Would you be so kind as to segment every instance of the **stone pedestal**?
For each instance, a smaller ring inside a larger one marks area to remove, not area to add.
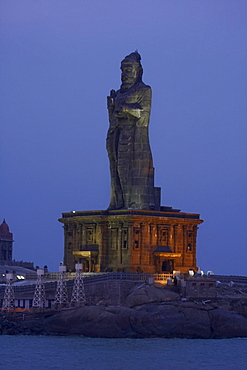
[[[196,238],[198,225],[203,222],[198,214],[184,213],[169,207],[161,207],[160,211],[141,210],[133,209],[88,211],[63,213],[59,221],[64,224],[64,263],[70,270],[74,270],[75,262],[82,263],[84,272],[100,272],[111,271],[161,273],[170,272],[177,270],[183,273],[191,269],[196,271]]]

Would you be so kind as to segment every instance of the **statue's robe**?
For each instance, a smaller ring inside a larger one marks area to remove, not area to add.
[[[110,162],[111,182],[111,199],[109,209],[133,208],[136,209],[155,209],[154,190],[154,173],[152,157],[149,141],[148,129],[151,106],[151,88],[142,82],[138,83],[125,92],[117,91],[115,97],[115,107],[109,113],[110,126],[107,137],[107,149]],[[114,113],[124,106],[131,110],[133,114],[128,113],[126,118],[115,117]],[[139,118],[135,116],[135,110],[139,110]]]

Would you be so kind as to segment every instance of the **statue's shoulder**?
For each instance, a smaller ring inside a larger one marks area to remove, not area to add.
[[[151,90],[151,87],[148,85],[147,85],[141,81],[141,82],[138,83],[138,87],[139,89],[144,91]]]

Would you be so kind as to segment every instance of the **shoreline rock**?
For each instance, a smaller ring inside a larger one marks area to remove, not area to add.
[[[130,293],[121,306],[95,305],[65,309],[58,311],[48,311],[41,313],[13,314],[8,315],[0,314],[0,334],[15,335],[19,334],[30,335],[79,335],[98,338],[150,338],[154,337],[171,338],[181,338],[208,339],[242,337],[247,337],[247,297],[231,297],[208,302],[182,301],[180,295],[170,289],[144,285]]]

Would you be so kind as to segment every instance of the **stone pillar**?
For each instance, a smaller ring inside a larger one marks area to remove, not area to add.
[[[174,235],[173,240],[174,250],[173,248],[174,253],[177,253],[177,225],[173,225],[173,235]]]
[[[171,250],[174,251],[174,238],[173,231],[173,227],[171,224],[168,229],[168,234],[169,242],[168,244]]]

